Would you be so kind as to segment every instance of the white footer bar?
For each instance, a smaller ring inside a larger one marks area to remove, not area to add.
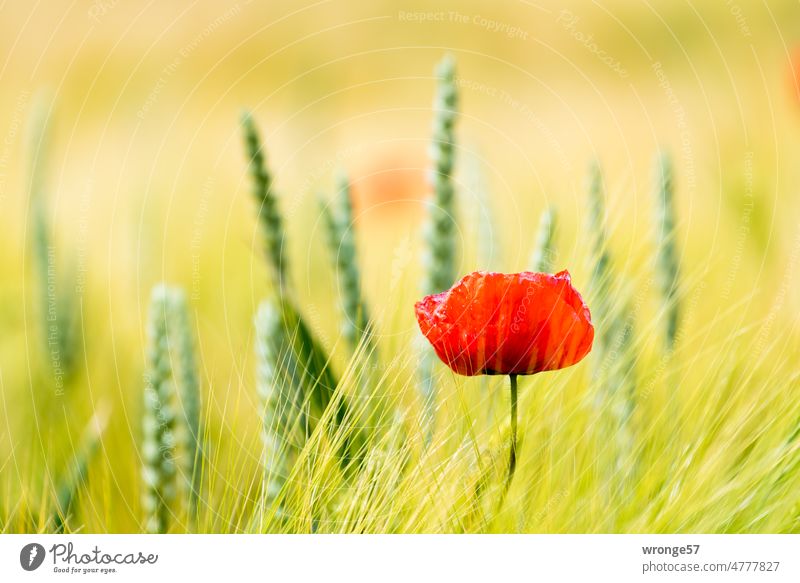
[[[198,577],[197,581],[215,580],[246,581],[381,583],[391,581],[436,582],[614,581],[707,581],[800,582],[800,535],[485,535],[347,536],[327,535],[264,536],[248,535],[1,535],[0,540],[0,581],[102,581],[117,582],[188,581],[179,577]]]

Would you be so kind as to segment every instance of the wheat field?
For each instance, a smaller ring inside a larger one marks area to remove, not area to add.
[[[0,532],[168,533],[787,533],[800,531],[800,264],[800,206],[797,198],[800,104],[795,83],[796,3],[541,2],[415,4],[332,2],[137,7],[109,1],[0,6],[0,225]],[[436,359],[414,320],[414,303],[474,270],[555,272],[567,268],[593,314],[595,345],[584,361],[567,369],[519,377],[517,472],[506,490],[510,427],[508,379],[501,376],[459,377]]]

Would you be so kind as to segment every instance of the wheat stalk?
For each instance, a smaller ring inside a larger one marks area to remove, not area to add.
[[[201,402],[198,368],[185,293],[181,289],[173,288],[166,290],[169,307],[169,327],[168,331],[175,354],[173,370],[180,400],[181,412],[176,421],[180,429],[175,431],[181,440],[181,468],[188,496],[188,505],[190,516],[195,516],[200,489],[202,485],[202,457],[200,420]]]
[[[294,459],[305,441],[303,428],[306,423],[303,397],[298,379],[298,363],[294,361],[292,352],[283,350],[287,343],[284,337],[286,332],[281,320],[281,313],[269,300],[260,304],[255,320],[256,338],[257,393],[259,398],[262,424],[261,438],[264,449],[263,458],[264,483],[263,488],[263,508],[272,510],[279,519],[285,519],[285,511],[280,497],[288,478]]]
[[[663,299],[666,318],[665,334],[667,349],[672,350],[675,344],[678,331],[681,309],[678,291],[679,277],[679,262],[676,242],[673,169],[670,157],[665,153],[661,153],[657,158],[655,166],[655,189],[657,198],[656,211],[656,222],[658,241],[657,261],[656,272]]]
[[[77,319],[80,309],[80,304],[73,285],[68,285],[75,277],[59,277],[55,241],[51,238],[47,207],[47,162],[50,138],[50,116],[47,103],[42,95],[34,103],[28,127],[29,157],[30,162],[29,179],[29,194],[32,222],[33,255],[38,276],[44,351],[59,388],[63,381],[71,376],[78,358],[78,351],[81,344]]]
[[[263,228],[268,263],[275,276],[278,286],[285,285],[286,260],[285,261],[283,224],[273,189],[272,178],[266,167],[264,151],[256,124],[250,112],[243,112],[241,119],[244,140],[249,170],[251,175],[253,196],[258,206],[258,216]]]
[[[175,390],[170,353],[169,321],[171,317],[169,289],[160,284],[154,288],[151,297],[148,331],[149,340],[148,355],[148,368],[145,392],[145,406],[143,424],[144,441],[142,451],[144,464],[143,471],[144,489],[143,504],[146,515],[145,530],[150,533],[163,533],[168,530],[171,504],[175,496],[176,487],[175,442],[175,415],[174,408]]]
[[[590,238],[589,254],[591,275],[589,288],[592,299],[592,318],[598,333],[598,341],[594,349],[595,353],[594,362],[599,364],[605,361],[612,340],[614,324],[610,302],[612,296],[610,288],[612,276],[606,231],[606,216],[605,191],[602,172],[598,163],[590,164],[588,180],[589,209],[587,231]]]
[[[455,190],[453,182],[453,174],[455,158],[455,144],[454,127],[457,114],[458,95],[455,83],[455,64],[451,57],[447,55],[439,64],[436,71],[438,86],[434,104],[433,136],[430,151],[431,162],[433,166],[430,177],[433,193],[433,200],[429,207],[429,222],[427,227],[425,255],[423,259],[426,271],[422,291],[426,294],[438,293],[450,287],[456,278],[456,251]]]
[[[259,204],[259,215],[266,243],[270,268],[274,275],[278,306],[284,331],[281,353],[291,354],[292,360],[297,363],[295,381],[302,390],[304,399],[309,411],[307,426],[311,432],[332,401],[338,382],[330,364],[330,358],[304,319],[291,294],[287,292],[289,287],[286,275],[288,271],[284,258],[283,247],[285,237],[281,218],[271,185],[272,181],[265,165],[262,145],[252,117],[248,112],[241,117],[255,198]],[[346,418],[347,407],[344,399],[337,399],[332,423],[337,427],[342,427]],[[344,445],[341,461],[346,467],[349,462],[351,445],[348,440]]]
[[[611,488],[615,494],[620,490],[622,478],[630,473],[633,462],[629,458],[634,445],[629,422],[634,406],[635,383],[633,373],[634,358],[632,350],[633,321],[625,316],[630,310],[623,310],[621,314],[610,303],[615,294],[612,288],[613,273],[607,238],[605,192],[602,172],[598,162],[593,162],[590,167],[588,177],[588,205],[589,209],[587,231],[591,239],[589,250],[591,279],[589,289],[592,300],[592,318],[598,338],[592,359],[595,378],[600,387],[595,399],[595,405],[599,412],[606,432],[614,436],[609,446],[613,464],[616,470]]]
[[[330,252],[336,271],[341,292],[343,317],[342,322],[342,333],[351,349],[355,350],[360,341],[365,338],[368,343],[369,319],[367,307],[362,295],[360,271],[358,265],[353,219],[353,213],[349,179],[345,173],[337,177],[337,191],[333,202],[329,205],[323,205],[322,210],[325,221]]]
[[[453,174],[455,159],[455,143],[454,126],[457,115],[458,95],[455,80],[455,62],[448,54],[439,64],[436,70],[438,82],[434,105],[433,133],[430,154],[433,166],[430,177],[433,190],[433,200],[429,206],[429,216],[425,234],[426,244],[423,260],[425,275],[423,282],[423,293],[430,294],[441,292],[449,288],[456,278],[456,251],[455,190],[453,182]],[[423,402],[424,425],[427,443],[432,439],[436,412],[435,384],[433,374],[435,361],[430,350],[420,341],[422,348],[420,359],[420,390]]]
[[[548,207],[542,213],[540,220],[536,238],[536,242],[530,262],[530,266],[533,271],[550,273],[553,269],[556,255],[555,246],[556,218],[556,213],[554,207]]]

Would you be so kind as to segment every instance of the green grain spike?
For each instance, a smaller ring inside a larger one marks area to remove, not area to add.
[[[589,209],[587,231],[590,238],[590,250],[591,274],[589,287],[592,299],[592,318],[598,334],[598,349],[595,358],[595,362],[603,362],[607,354],[612,341],[614,324],[612,319],[611,298],[611,270],[606,231],[606,219],[605,190],[602,172],[598,163],[593,163],[590,167],[588,177]]]
[[[59,390],[63,381],[70,378],[78,361],[78,351],[81,344],[77,319],[81,308],[73,285],[66,285],[74,280],[74,273],[67,277],[60,277],[57,268],[57,248],[51,236],[47,207],[48,203],[46,180],[50,127],[49,107],[41,95],[34,104],[28,128],[28,143],[30,157],[29,196],[32,224],[33,257],[38,277],[44,354],[51,367]]]
[[[457,238],[455,215],[455,192],[453,180],[455,138],[454,133],[454,126],[457,114],[458,98],[455,82],[455,66],[452,58],[447,55],[437,67],[438,89],[434,104],[433,136],[430,151],[432,165],[431,180],[433,191],[433,200],[429,207],[429,223],[427,227],[426,238],[427,246],[424,261],[427,273],[422,287],[425,294],[437,293],[448,289],[453,283],[456,277],[456,256]]]
[[[362,295],[360,271],[358,265],[349,177],[342,173],[337,179],[337,193],[332,205],[322,207],[328,235],[328,242],[341,291],[343,319],[342,332],[351,349],[355,349],[369,329],[369,319],[366,304]]]
[[[616,437],[609,445],[615,466],[619,468],[618,475],[631,469],[618,467],[623,463],[630,463],[631,441],[629,420],[634,404],[634,357],[632,344],[633,320],[624,318],[631,310],[621,310],[612,306],[612,298],[618,295],[613,285],[613,275],[607,237],[605,193],[603,177],[599,164],[595,162],[590,167],[588,177],[588,204],[589,208],[587,229],[590,239],[590,277],[589,297],[597,339],[592,361],[595,376],[602,390],[597,392],[595,404],[602,415],[606,433]]]
[[[455,145],[454,126],[457,115],[458,97],[455,81],[455,61],[448,55],[439,64],[436,71],[438,85],[434,105],[433,133],[430,154],[432,164],[431,179],[433,190],[433,200],[429,206],[429,219],[425,233],[426,245],[423,260],[425,275],[422,286],[424,295],[438,293],[447,289],[454,283],[456,276],[456,259],[457,233],[455,217],[455,190],[453,182],[453,173],[455,157]],[[436,405],[434,374],[435,361],[429,347],[425,346],[420,357],[420,391],[423,402],[423,421],[426,443],[431,441],[434,429]]]
[[[303,394],[298,391],[297,379],[298,367],[291,352],[284,349],[287,345],[286,332],[281,320],[281,314],[271,301],[263,301],[259,307],[255,322],[256,329],[257,389],[261,410],[262,429],[261,436],[264,449],[263,466],[264,477],[263,498],[263,507],[280,519],[286,518],[281,495],[298,451],[302,448],[305,440],[302,429],[305,423]]]
[[[285,239],[282,220],[278,207],[273,188],[272,179],[266,167],[264,152],[258,130],[250,112],[244,112],[241,118],[245,147],[252,183],[253,195],[258,206],[258,216],[263,228],[265,238],[266,252],[270,267],[274,273],[278,284],[284,286],[286,269],[284,246]]]
[[[188,505],[191,517],[195,515],[202,481],[201,469],[202,463],[201,431],[200,422],[201,402],[198,366],[185,293],[180,289],[174,288],[167,291],[170,305],[170,326],[168,331],[171,336],[175,354],[173,366],[182,411],[178,418],[181,430],[176,432],[181,437],[182,453],[181,451],[182,471],[188,494]]]
[[[536,238],[536,244],[531,258],[530,265],[531,269],[536,272],[552,273],[555,261],[555,253],[556,213],[554,207],[548,207],[542,213]]]
[[[170,354],[170,341],[169,326],[170,314],[169,289],[159,284],[152,292],[149,316],[148,334],[149,338],[148,357],[148,368],[145,392],[145,406],[143,424],[144,443],[142,448],[144,489],[143,504],[146,515],[145,529],[149,533],[165,533],[168,529],[172,503],[176,492],[175,439],[174,435],[175,423],[174,403],[175,391]]]
[[[270,268],[275,275],[277,301],[281,314],[281,320],[286,332],[286,344],[281,351],[291,351],[293,361],[297,363],[297,378],[309,410],[307,426],[311,432],[328,405],[332,402],[337,382],[330,365],[329,357],[304,320],[291,294],[286,276],[288,271],[284,257],[284,234],[282,222],[272,188],[271,179],[265,165],[261,143],[251,115],[246,112],[242,117],[242,124],[255,197],[259,206],[258,214],[264,230]],[[339,398],[334,415],[335,424],[339,427],[344,423],[346,416],[346,404]],[[344,466],[348,464],[349,455],[343,455],[341,459]]]
[[[676,241],[673,170],[671,160],[667,154],[661,153],[656,160],[655,171],[655,180],[657,201],[656,208],[657,212],[656,223],[658,240],[657,263],[657,278],[663,298],[666,317],[666,325],[665,332],[667,349],[674,349],[678,331],[681,309],[678,291],[679,281],[679,262]]]

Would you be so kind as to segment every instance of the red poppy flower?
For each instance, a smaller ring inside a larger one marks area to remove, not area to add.
[[[582,360],[591,349],[594,333],[589,310],[578,292],[572,287],[568,271],[563,271],[555,275],[529,272],[511,274],[476,272],[466,275],[448,291],[426,297],[414,306],[419,326],[441,360],[457,373],[469,376],[481,374],[529,374],[568,367]]]

